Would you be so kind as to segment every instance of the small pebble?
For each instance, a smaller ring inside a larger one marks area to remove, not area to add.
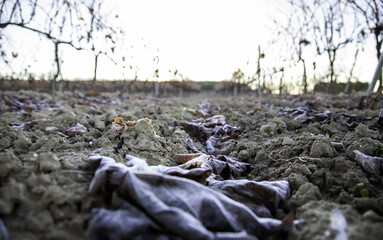
[[[312,173],[306,165],[301,165],[299,168],[301,172],[305,175],[311,175]]]
[[[295,142],[294,141],[292,138],[288,137],[284,137],[283,140],[282,145],[291,145]]]
[[[59,129],[57,127],[53,126],[48,126],[50,127],[46,127],[45,130],[45,131],[50,132],[56,131]]]

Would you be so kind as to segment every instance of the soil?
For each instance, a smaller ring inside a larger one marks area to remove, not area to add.
[[[379,109],[383,107],[382,102],[375,102],[373,110],[369,108],[371,99],[357,95],[343,95],[269,96],[211,97],[207,99],[198,95],[185,98],[159,98],[112,93],[57,93],[53,98],[47,94],[30,91],[0,91],[0,239],[62,239],[89,239],[86,220],[93,209],[110,207],[104,195],[87,193],[94,173],[90,168],[88,158],[97,154],[112,158],[117,162],[124,163],[126,154],[146,159],[149,165],[177,166],[174,155],[191,153],[190,140],[199,152],[215,156],[223,155],[251,165],[252,169],[244,178],[257,182],[287,180],[290,187],[290,196],[272,212],[272,218],[283,220],[293,213],[297,224],[284,235],[271,236],[267,239],[339,239],[343,236],[353,239],[380,239],[383,234],[383,120]],[[211,149],[196,135],[191,134],[183,123],[201,123],[211,116],[223,115],[227,124],[240,131],[225,145]],[[119,116],[126,125],[122,130],[116,120]]]

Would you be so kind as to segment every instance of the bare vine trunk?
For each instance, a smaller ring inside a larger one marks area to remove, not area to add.
[[[377,55],[378,61],[380,58],[381,53],[380,50],[382,45],[382,41],[380,37],[380,35],[381,31],[376,31],[375,34],[376,45]],[[377,89],[381,89],[383,86],[382,76],[380,74],[379,79],[379,88]]]
[[[359,51],[359,49],[357,49],[354,56],[354,60],[352,66],[350,70],[349,78],[344,91],[345,93],[349,93],[351,82],[351,81],[353,77],[353,72],[356,64],[357,58]]]
[[[51,81],[51,94],[54,95],[55,90],[56,86],[56,82],[61,70],[60,61],[58,53],[58,47],[59,43],[57,42],[55,42],[54,45],[55,58],[56,68],[56,72]]]
[[[303,68],[302,85],[303,83],[303,93],[306,94],[307,92],[307,72],[305,60],[302,58],[299,60],[302,62]]]
[[[336,83],[336,78],[334,65],[336,57],[336,50],[330,50],[332,51],[328,51],[329,60],[330,64],[329,68],[330,74],[330,82],[327,86],[326,92],[329,93],[330,89],[334,86],[334,83]]]
[[[94,71],[93,82],[96,82],[97,78],[97,72],[98,62],[98,58],[100,54],[101,53],[99,53],[95,55],[94,64]]]

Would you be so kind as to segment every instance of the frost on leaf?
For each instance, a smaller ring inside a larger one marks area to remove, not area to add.
[[[66,130],[65,133],[67,136],[72,137],[79,135],[81,136],[85,134],[87,132],[87,128],[81,124],[79,123],[78,123],[73,127],[71,127]]]

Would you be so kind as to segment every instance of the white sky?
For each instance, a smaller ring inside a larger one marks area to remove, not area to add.
[[[99,60],[98,79],[133,79],[136,70],[140,80],[153,79],[153,71],[158,68],[160,72],[160,80],[167,80],[174,76],[167,71],[177,69],[185,77],[195,80],[217,80],[230,79],[233,72],[239,68],[248,76],[252,76],[256,70],[256,60],[258,53],[258,45],[265,49],[275,33],[273,24],[270,17],[279,18],[281,11],[287,9],[287,5],[284,0],[192,0],[108,0],[103,4],[108,4],[108,9],[117,13],[126,33],[126,39],[117,55],[127,56],[126,68],[122,69],[122,63],[116,66],[104,57]],[[13,67],[15,71],[31,65],[29,70],[37,75],[53,71],[53,49],[50,43],[32,33],[15,28],[6,29],[11,33],[12,47],[22,53]],[[84,52],[78,52],[68,48],[62,48],[63,57],[62,74],[63,78],[76,79],[91,79],[93,75],[93,61],[92,54]],[[355,75],[365,81],[371,81],[377,62],[375,55],[374,43],[370,41],[364,52],[360,53],[360,59],[355,69]],[[339,59],[346,69],[351,63],[354,53],[345,52]],[[277,55],[266,55],[263,66],[272,65],[279,60]],[[300,75],[301,71],[298,66],[289,73],[296,77]],[[281,55],[282,48],[269,51]],[[4,73],[10,70],[1,65],[0,71]],[[157,55],[160,60],[158,65],[152,60]],[[294,77],[286,75],[286,79]],[[130,64],[134,69],[129,69]]]
[[[275,9],[276,3],[285,1],[262,1],[242,0],[238,1],[216,0],[197,0],[193,1],[165,0],[157,1],[153,0],[127,1],[114,0],[112,6],[116,9],[121,19],[125,24],[124,28],[127,34],[127,45],[133,45],[133,49],[129,49],[126,54],[133,54],[134,58],[130,58],[134,67],[138,67],[141,79],[152,78],[153,72],[157,67],[160,69],[160,79],[168,79],[174,76],[167,71],[177,69],[183,76],[195,80],[217,80],[228,79],[237,68],[245,65],[247,61],[257,55],[257,44],[266,44],[271,35],[267,30],[270,10]],[[152,61],[157,54],[160,60],[158,66]],[[100,76],[104,72],[100,70]]]

